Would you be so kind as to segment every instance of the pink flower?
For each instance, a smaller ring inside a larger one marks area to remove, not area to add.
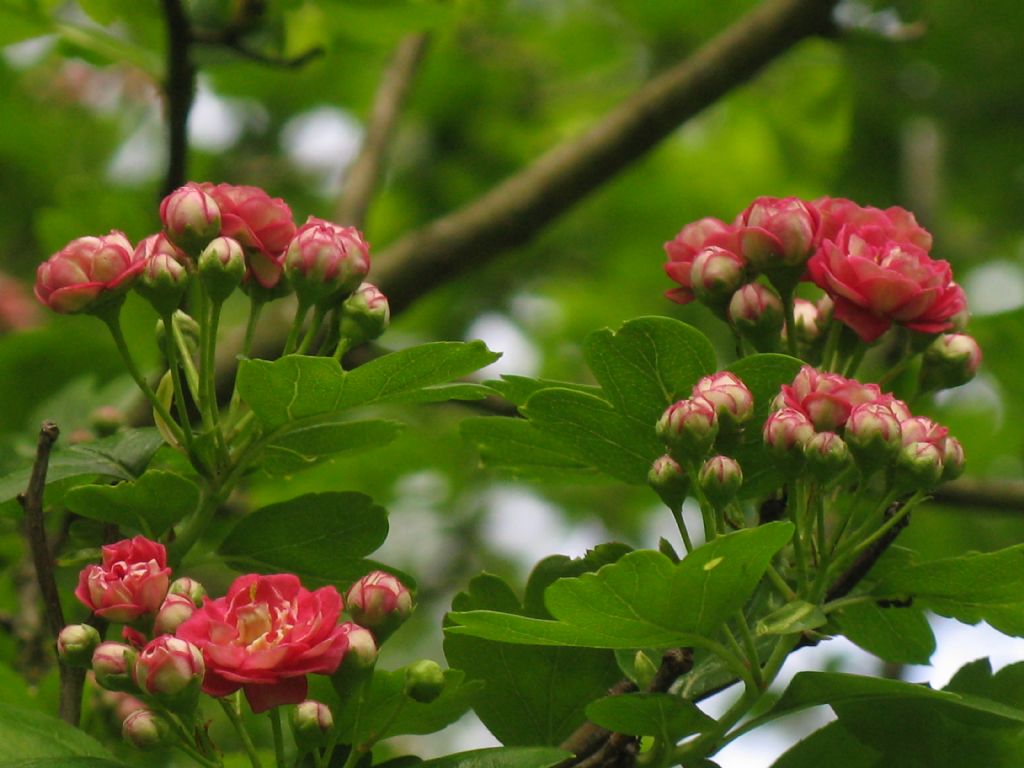
[[[166,566],[166,549],[160,544],[139,536],[102,547],[102,565],[89,565],[81,571],[75,596],[97,615],[115,623],[129,623],[144,615],[152,615],[158,611],[168,590],[171,569]]]
[[[73,313],[89,311],[104,303],[125,293],[143,266],[143,262],[134,262],[132,245],[122,232],[112,231],[108,235],[100,237],[83,237],[74,240],[38,267],[35,288],[35,294],[39,301],[58,313]]]
[[[758,269],[763,270],[779,267],[790,267],[802,265],[811,254],[816,239],[821,217],[814,205],[794,197],[781,198],[759,197],[739,216],[739,237],[743,257]]]
[[[302,587],[298,578],[292,574],[262,575],[248,574],[235,580],[225,597],[208,601],[177,629],[176,635],[201,649],[206,667],[202,691],[219,698],[242,688],[254,712],[261,712],[282,704],[297,704],[307,697],[307,673],[332,674],[338,667],[347,649],[346,634],[337,624],[342,608],[342,598],[332,586],[310,592]]]
[[[300,298],[313,303],[356,290],[370,269],[369,247],[358,230],[353,227],[343,227],[311,216],[291,241],[283,258],[284,268]]]
[[[666,293],[667,298],[682,304],[690,302],[695,298],[692,279],[692,266],[697,257],[705,248],[714,247],[737,254],[740,252],[735,228],[715,218],[707,217],[686,225],[673,240],[665,243],[664,248],[669,260],[664,267],[668,276],[681,286]]]
[[[186,253],[171,242],[163,232],[146,237],[138,243],[133,253],[133,262],[147,262],[159,255],[168,256],[182,265],[188,264],[189,258]]]
[[[916,442],[931,444],[938,448],[940,452],[945,450],[945,443],[949,433],[947,428],[926,417],[918,416],[900,420],[900,426],[903,446]]]
[[[166,697],[174,697],[192,687],[196,694],[205,672],[203,656],[196,646],[180,638],[164,633],[152,640],[138,653],[133,669],[133,677],[140,690],[147,694]]]
[[[753,395],[743,382],[734,373],[722,371],[702,378],[693,386],[692,397],[700,397],[712,404],[718,417],[724,417],[734,424],[744,423],[752,417],[754,406]]]
[[[835,317],[847,324],[866,342],[874,341],[895,322],[917,331],[933,334],[951,329],[953,316],[965,309],[966,299],[962,289],[952,279],[952,272],[948,262],[931,259],[923,249],[913,244],[890,239],[881,228],[858,228],[846,227],[839,232],[835,242],[826,240],[808,263],[808,270],[812,280],[832,297],[835,303]]]
[[[213,198],[219,208],[221,216],[221,235],[237,240],[245,248],[248,270],[264,288],[273,288],[278,282],[282,272],[281,257],[296,231],[289,206],[281,198],[272,198],[263,190],[256,187],[203,183],[198,186]]]
[[[190,182],[171,193],[160,204],[160,216],[167,238],[178,246],[196,254],[220,233],[221,225],[221,211],[213,196],[200,184]]]
[[[836,240],[840,231],[847,226],[860,230],[870,228],[879,229],[886,239],[909,244],[926,251],[930,250],[932,243],[932,236],[916,222],[914,215],[905,209],[896,206],[883,210],[868,206],[861,206],[851,200],[840,198],[823,197],[813,202],[822,216],[817,241]]]
[[[882,396],[877,385],[861,383],[834,373],[823,373],[805,364],[790,385],[783,385],[779,399],[782,406],[798,410],[808,417],[818,431],[836,431],[844,425],[854,407],[863,403],[875,402]]]

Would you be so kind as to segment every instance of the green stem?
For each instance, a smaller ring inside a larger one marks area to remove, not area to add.
[[[851,553],[851,557],[855,557],[868,548],[876,541],[882,537],[891,529],[902,521],[911,510],[915,506],[924,498],[924,491],[918,490],[902,507],[899,512],[895,514],[872,534],[855,546]]]
[[[205,347],[203,351],[202,372],[202,380],[205,391],[204,397],[219,456],[222,464],[227,460],[227,450],[221,425],[219,409],[216,393],[216,348],[219,323],[222,306],[221,302],[211,301],[208,327],[205,336]]]
[[[276,761],[278,768],[287,768],[285,760],[283,733],[279,707],[273,707],[267,712],[271,723]]]
[[[837,361],[835,359],[837,354],[838,346],[843,326],[838,320],[834,319],[831,322],[825,346],[822,354],[820,364],[823,371],[833,371]]]
[[[174,342],[177,348],[179,361],[185,372],[186,381],[193,399],[197,404],[200,400],[199,376],[186,341],[178,324],[174,319],[174,314],[171,315],[171,326]]]
[[[740,634],[755,684],[760,688],[764,688],[761,671],[760,660],[755,641],[746,618],[742,610],[736,611],[736,618]]]
[[[403,695],[398,704],[387,719],[376,731],[376,736],[360,744],[353,744],[343,768],[355,768],[363,754],[367,753],[376,744],[392,725],[401,713],[409,699],[408,695]],[[357,733],[354,729],[353,733]]]
[[[292,354],[295,350],[300,332],[309,308],[308,304],[300,302],[297,308],[295,318],[285,344],[283,355]]]
[[[879,387],[884,389],[896,378],[905,371],[914,360],[915,356],[905,354],[903,358],[884,375],[881,378],[878,383]]]
[[[349,349],[351,345],[351,340],[343,336],[338,342],[337,346],[333,354],[334,359],[341,361],[344,355]]]
[[[869,347],[865,344],[859,344],[847,363],[843,375],[850,378],[855,377],[856,372],[864,358]]]
[[[120,325],[119,312],[109,312],[97,316],[105,322],[111,334],[128,371],[155,411],[165,423],[178,443],[185,445],[185,438],[181,428],[171,416],[168,410],[158,399],[155,393],[137,367],[129,350]]]
[[[787,601],[794,601],[799,598],[796,593],[779,573],[773,564],[769,564],[766,573],[769,579],[779,592],[785,597]]]
[[[230,697],[224,697],[216,699],[221,706],[227,716],[229,721],[239,737],[252,768],[263,768],[261,761],[249,734],[242,721],[236,705],[238,698],[237,693]]]
[[[169,313],[163,318],[165,330],[165,350],[168,366],[172,376],[175,405],[179,416],[184,438],[184,445],[188,453],[192,454],[193,435],[184,396],[184,391],[178,363],[178,358],[173,330],[173,314]]]
[[[715,507],[710,502],[700,485],[698,469],[695,464],[691,463],[686,466],[687,473],[693,493],[698,502],[700,508],[705,535],[705,541],[709,542],[715,539],[718,533],[716,519],[717,515]]]
[[[210,524],[220,503],[221,498],[215,489],[205,488],[199,507],[193,515],[182,527],[177,533],[175,540],[168,545],[168,559],[174,565],[179,565]]]
[[[240,353],[242,357],[246,358],[250,357],[258,320],[260,316],[265,303],[250,297],[250,310],[243,343]]]
[[[852,605],[877,602],[880,598],[875,595],[857,595],[837,599],[823,605],[822,610],[825,615]]]
[[[208,768],[222,768],[223,764],[206,757],[197,750],[183,743],[177,743],[173,745],[198,763]]]
[[[787,351],[790,356],[794,357],[798,357],[796,334],[795,313],[795,303],[793,291],[788,291],[783,296],[783,301],[785,314]]]
[[[306,354],[312,342],[320,330],[327,307],[317,304],[314,308],[313,317],[309,328],[301,343],[296,351],[297,354]]]
[[[795,528],[793,539],[794,554],[796,558],[801,588],[805,588],[808,581],[808,568],[807,557],[804,547],[804,539],[806,500],[803,490],[803,484],[798,480],[793,483],[790,497],[795,502],[790,505],[791,515]]]
[[[672,514],[683,541],[687,554],[693,551],[693,546],[682,513],[682,504],[671,508]]]

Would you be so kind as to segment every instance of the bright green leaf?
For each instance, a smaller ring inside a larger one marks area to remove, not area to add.
[[[517,476],[532,478],[548,478],[564,480],[571,478],[585,479],[596,474],[594,469],[585,463],[569,456],[565,446],[553,437],[539,430],[525,419],[493,417],[464,419],[460,424],[460,429],[465,439],[472,443],[479,452],[484,466],[507,471]]]
[[[123,482],[115,485],[85,485],[71,490],[65,496],[65,504],[73,512],[87,518],[116,524],[128,529],[137,531],[151,538],[159,537],[196,508],[199,500],[199,488],[194,482],[178,474],[161,470],[148,470],[136,480]]]
[[[600,397],[602,393],[600,387],[546,379],[535,379],[527,377],[514,375],[503,375],[500,380],[487,381],[486,384],[515,406],[523,406],[533,394],[543,389],[555,388],[562,389],[571,389]]]
[[[48,765],[58,765],[61,758],[80,757],[109,758],[109,754],[99,743],[90,736],[56,718],[37,711],[0,703],[0,742],[3,746],[4,757],[0,757],[0,766],[31,760],[46,760]]]
[[[889,662],[909,664],[927,664],[936,648],[935,636],[924,612],[915,607],[881,607],[873,603],[851,605],[832,614],[831,618],[845,637],[863,649]]]
[[[602,698],[589,704],[586,709],[587,718],[593,723],[610,731],[640,736],[644,735],[657,736],[665,743],[674,743],[684,736],[699,732],[714,724],[714,720],[705,714],[693,703],[674,695],[663,693],[632,693]]]
[[[381,420],[349,421],[329,420],[287,428],[271,440],[263,449],[257,463],[267,473],[273,475],[286,475],[315,465],[327,459],[350,452],[371,450],[386,445],[395,439],[405,427],[400,422]]]

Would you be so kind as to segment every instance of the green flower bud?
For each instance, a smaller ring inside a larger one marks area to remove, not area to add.
[[[677,462],[670,456],[666,454],[655,460],[648,474],[648,483],[670,509],[677,509],[684,502],[688,485],[686,474]]]
[[[242,246],[234,239],[227,237],[217,237],[209,243],[199,256],[198,263],[199,278],[212,301],[218,304],[224,301],[241,283],[245,273],[245,261]]]
[[[86,668],[91,666],[94,652],[101,642],[100,634],[93,626],[86,624],[75,624],[65,626],[59,633],[56,644],[58,656],[66,666]]]
[[[963,334],[945,334],[937,337],[924,351],[920,375],[920,387],[922,391],[929,391],[956,387],[968,382],[975,377],[982,358],[982,352],[976,341],[970,336]]]
[[[422,660],[412,664],[406,669],[405,692],[410,698],[420,703],[430,703],[440,696],[445,686],[444,674],[440,666],[432,660]]]
[[[291,723],[296,744],[302,751],[309,751],[326,745],[329,740],[330,732],[333,727],[333,717],[331,711],[327,705],[314,700],[307,700],[295,705],[291,713]]]
[[[126,742],[139,749],[144,750],[153,749],[170,743],[172,733],[170,724],[165,717],[149,709],[139,709],[130,713],[125,719],[122,726],[122,735]]]
[[[852,464],[852,459],[849,449],[845,442],[838,434],[831,432],[821,432],[813,435],[804,446],[804,451],[807,467],[816,480],[823,484],[828,485]]]
[[[380,290],[371,283],[363,282],[353,294],[342,304],[340,332],[342,337],[350,340],[353,345],[376,339],[387,329],[390,321],[390,312],[388,300]]]

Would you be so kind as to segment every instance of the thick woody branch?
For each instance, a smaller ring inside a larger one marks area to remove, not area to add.
[[[167,104],[168,142],[168,162],[164,186],[164,195],[185,184],[187,172],[187,123],[195,92],[195,69],[191,60],[192,37],[181,0],[162,0],[167,34],[166,80],[164,86]]]
[[[647,83],[584,133],[552,148],[535,162],[468,205],[402,238],[377,256],[374,274],[394,309],[400,309],[448,279],[530,239],[548,223],[639,158],[683,123],[756,74],[760,69],[805,38],[831,31],[831,13],[836,0],[767,0],[685,60]]]
[[[1024,513],[1024,482],[1004,480],[984,480],[966,477],[962,477],[952,482],[946,484],[930,494],[934,501],[947,506],[981,508],[1012,513]]]
[[[364,142],[359,153],[348,174],[347,180],[335,213],[335,220],[342,224],[362,227],[366,216],[366,212],[381,174],[381,169],[395,126],[416,71],[425,51],[428,38],[427,33],[415,33],[405,37],[399,44],[389,65],[383,76],[373,104]]]

